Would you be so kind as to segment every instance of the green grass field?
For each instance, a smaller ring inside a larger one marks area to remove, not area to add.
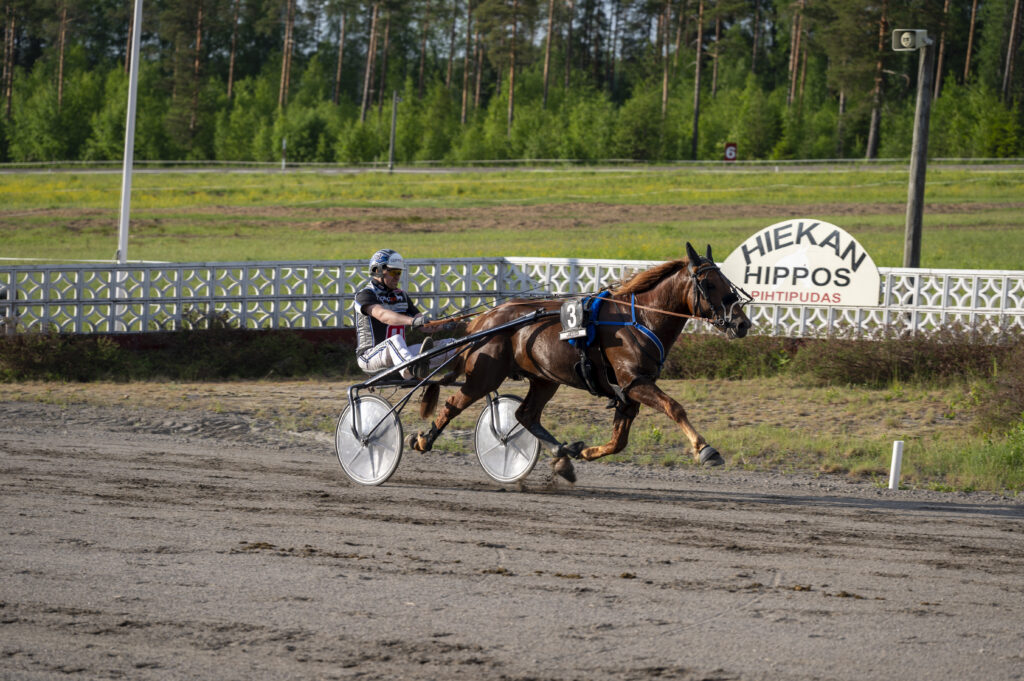
[[[133,178],[130,260],[203,261],[362,259],[384,244],[411,258],[513,256],[570,257],[662,260],[681,256],[683,241],[712,244],[720,260],[757,229],[796,216],[830,221],[849,231],[865,246],[879,267],[901,265],[907,186],[906,169],[856,166],[829,170],[711,169],[589,169],[419,173],[255,172],[221,170],[196,172],[146,171]],[[0,257],[61,260],[112,259],[116,250],[120,183],[119,172],[0,173]],[[929,169],[921,266],[937,268],[1024,270],[1024,171],[1011,168]]]

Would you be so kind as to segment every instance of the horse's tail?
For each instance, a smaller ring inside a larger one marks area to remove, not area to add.
[[[424,389],[420,404],[420,417],[423,419],[428,419],[432,417],[439,401],[440,387],[440,383],[433,383]]]

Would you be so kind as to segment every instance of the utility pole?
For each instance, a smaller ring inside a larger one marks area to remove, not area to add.
[[[932,82],[933,42],[922,29],[895,29],[892,34],[893,51],[919,51],[919,63],[915,119],[910,164],[904,247],[903,267],[920,268],[922,222],[926,169]]]

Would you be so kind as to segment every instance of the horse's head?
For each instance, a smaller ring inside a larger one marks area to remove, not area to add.
[[[688,269],[693,286],[693,300],[691,304],[693,314],[709,320],[718,328],[731,337],[743,338],[752,324],[742,308],[752,299],[746,292],[732,284],[716,265],[709,244],[705,257],[700,257],[688,241],[686,247],[689,263]]]

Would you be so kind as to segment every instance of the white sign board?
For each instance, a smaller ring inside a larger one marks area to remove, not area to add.
[[[755,303],[802,305],[874,306],[878,304],[881,280],[877,267],[863,247],[846,231],[832,224],[810,219],[795,219],[778,223],[757,232],[731,253],[721,266],[722,270],[733,283],[749,292]]]

